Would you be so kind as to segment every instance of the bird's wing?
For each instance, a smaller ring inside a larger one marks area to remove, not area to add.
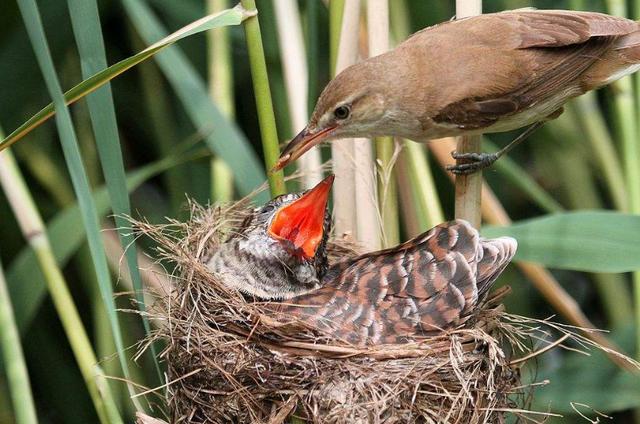
[[[433,118],[434,122],[455,125],[463,129],[483,128],[491,125],[503,117],[518,113],[555,95],[570,97],[581,94],[585,89],[580,82],[580,77],[610,49],[618,37],[626,35],[638,30],[638,24],[630,20],[597,13],[561,11],[537,11],[528,10],[497,13],[451,23],[446,25],[459,25],[468,38],[478,40],[472,58],[460,56],[459,60],[466,61],[462,65],[486,74],[474,77],[498,81],[494,85],[485,83],[483,87],[491,87],[483,92],[472,83],[466,84],[467,89],[440,110]],[[487,41],[485,54],[481,54],[483,39]],[[492,75],[491,70],[501,70],[503,75]]]
[[[512,23],[516,35],[513,39],[517,48],[524,48],[547,47],[552,48],[563,47],[587,42],[593,37],[601,37],[622,36],[638,30],[638,24],[632,20],[594,12],[578,12],[562,10],[525,10],[503,12],[492,15],[499,19],[505,19]]]
[[[328,327],[334,336],[343,338],[353,343],[395,343],[413,335],[439,331],[459,324],[462,317],[471,312],[477,303],[479,296],[486,291],[515,253],[515,246],[512,239],[499,239],[486,242],[480,239],[477,231],[466,222],[459,220],[442,224],[414,239],[395,248],[364,255],[352,260],[332,267],[327,274],[328,284],[320,290],[292,299],[291,303],[298,305],[288,309],[289,313],[305,315],[309,321]]]

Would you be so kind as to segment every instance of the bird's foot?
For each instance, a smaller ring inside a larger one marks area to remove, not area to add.
[[[462,159],[468,162],[465,163],[447,166],[446,169],[456,175],[466,175],[474,173],[491,165],[498,159],[500,155],[496,153],[460,153],[455,151],[451,154],[454,159],[458,160]]]

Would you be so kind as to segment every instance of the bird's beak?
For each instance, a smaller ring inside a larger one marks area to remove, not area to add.
[[[313,258],[323,237],[324,227],[324,219],[330,190],[335,176],[330,175],[298,199],[280,209],[271,222],[268,232],[274,238],[291,242],[308,259]]]
[[[282,152],[278,161],[271,171],[274,172],[286,167],[285,166],[298,158],[314,146],[328,138],[336,127],[337,126],[331,126],[316,132],[310,132],[307,127],[301,131],[298,135],[287,144]]]

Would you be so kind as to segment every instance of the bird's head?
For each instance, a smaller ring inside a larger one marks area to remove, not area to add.
[[[331,219],[326,206],[334,177],[330,175],[313,188],[304,192],[286,194],[275,198],[264,205],[253,210],[240,227],[214,254],[208,263],[209,269],[220,277],[222,282],[243,292],[264,299],[284,299],[293,297],[318,288],[327,267],[326,242],[330,231]]]
[[[365,61],[347,68],[338,75],[325,87],[318,101],[308,124],[284,149],[274,170],[279,170],[303,154],[314,146],[322,142],[349,137],[360,137],[384,135],[385,117],[389,109],[382,82],[383,77],[375,74],[378,67],[375,62]]]

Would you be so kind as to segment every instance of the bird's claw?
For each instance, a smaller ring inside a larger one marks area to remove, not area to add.
[[[452,157],[457,160],[463,160],[468,162],[459,164],[446,166],[446,169],[456,175],[466,175],[471,174],[492,165],[499,157],[499,155],[492,153],[462,153],[456,151],[452,152]]]

